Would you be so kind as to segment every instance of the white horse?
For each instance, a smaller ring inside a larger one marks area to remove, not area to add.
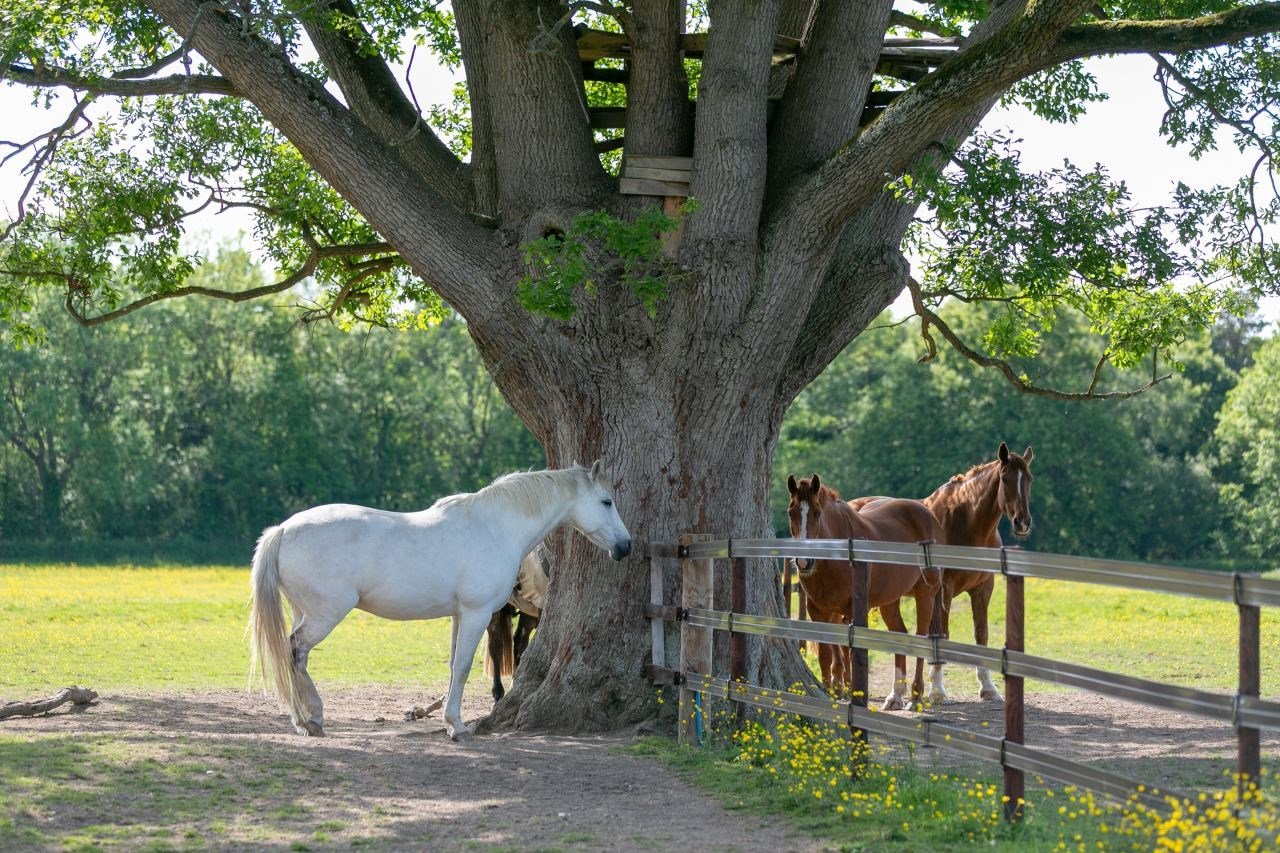
[[[252,604],[249,625],[253,658],[287,710],[299,734],[323,736],[323,703],[307,670],[308,655],[354,607],[396,621],[451,616],[450,684],[443,718],[454,741],[470,734],[460,715],[463,691],[479,641],[492,615],[511,596],[521,558],[559,525],[568,524],[619,561],[630,553],[631,541],[606,484],[600,460],[588,472],[584,467],[508,474],[477,492],[446,497],[420,512],[396,513],[339,503],[308,509],[263,532],[255,552],[251,574]],[[281,590],[293,606],[293,633],[286,634],[280,596]]]

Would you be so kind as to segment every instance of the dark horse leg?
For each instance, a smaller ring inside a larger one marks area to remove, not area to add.
[[[487,631],[488,635],[485,664],[486,670],[491,672],[493,679],[492,694],[495,701],[501,700],[505,693],[501,678],[502,674],[511,674],[514,667],[514,641],[512,633],[512,619],[516,612],[510,604],[506,604],[492,615]]]
[[[513,643],[513,668],[517,668],[525,650],[526,650],[532,634],[537,627],[540,620],[540,616],[535,616],[520,610],[518,617]]]

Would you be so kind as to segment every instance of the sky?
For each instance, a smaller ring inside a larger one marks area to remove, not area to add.
[[[1135,202],[1145,205],[1167,202],[1177,181],[1200,187],[1233,183],[1247,172],[1253,159],[1237,151],[1224,135],[1218,149],[1193,160],[1186,149],[1171,148],[1158,134],[1164,103],[1154,74],[1154,61],[1143,55],[1090,60],[1086,67],[1098,78],[1101,90],[1110,94],[1108,101],[1090,104],[1087,113],[1074,124],[1054,124],[1038,118],[1021,108],[996,108],[983,123],[983,130],[1008,129],[1021,140],[1023,169],[1051,169],[1067,158],[1083,168],[1102,163],[1113,177],[1127,182]],[[4,116],[4,139],[30,138],[60,121],[61,113],[45,113],[29,104],[30,95],[24,88],[0,84],[0,116]],[[413,87],[422,106],[450,101],[455,74],[419,55],[412,68]],[[243,212],[205,215],[196,223],[194,240],[207,244],[251,230],[251,222]],[[12,164],[0,170],[0,213],[9,214],[19,191],[21,178]],[[1274,322],[1280,319],[1280,298],[1267,298],[1261,306],[1263,315]],[[910,313],[904,302],[900,311]]]

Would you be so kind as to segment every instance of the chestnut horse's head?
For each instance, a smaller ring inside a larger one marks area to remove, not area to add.
[[[1001,510],[1011,522],[1014,535],[1020,538],[1025,537],[1031,532],[1033,521],[1030,509],[1030,500],[1033,477],[1030,471],[1030,466],[1034,453],[1029,445],[1021,456],[1011,451],[1003,441],[998,449],[998,459],[1000,466],[999,502]]]
[[[789,526],[792,538],[806,539],[819,529],[819,522],[824,508],[829,501],[836,497],[834,491],[823,486],[817,473],[810,478],[802,478],[798,480],[793,476],[789,476],[787,482],[790,498],[788,509]],[[808,576],[815,568],[813,561],[798,557],[792,561],[801,576]]]

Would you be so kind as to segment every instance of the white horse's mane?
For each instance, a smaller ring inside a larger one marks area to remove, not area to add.
[[[487,504],[491,502],[505,502],[524,515],[536,515],[548,501],[558,499],[567,491],[576,490],[581,482],[589,476],[589,470],[582,466],[575,466],[565,469],[550,469],[538,471],[515,472],[503,475],[475,493],[461,494],[441,499],[436,505],[445,504],[470,506]]]

